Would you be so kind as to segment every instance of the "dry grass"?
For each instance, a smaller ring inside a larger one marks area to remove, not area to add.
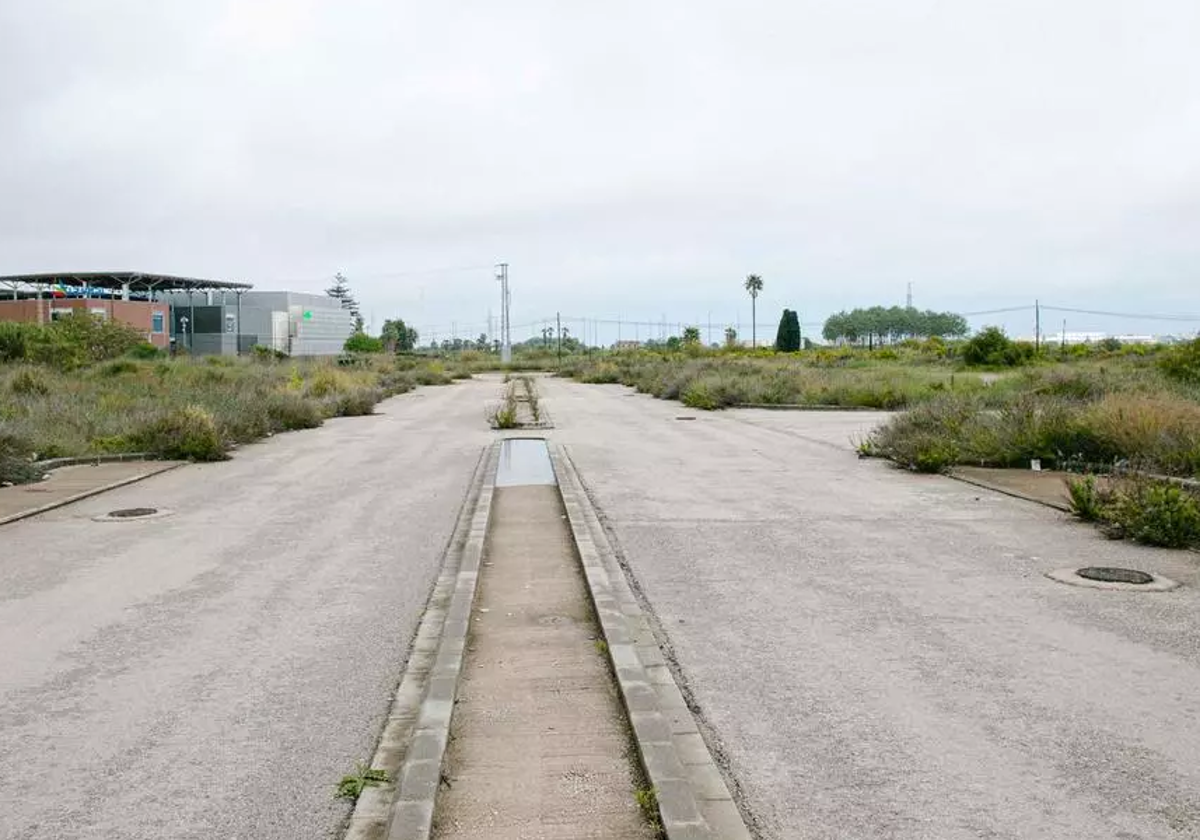
[[[369,414],[382,398],[411,390],[420,383],[450,383],[450,376],[425,362],[398,365],[395,359],[379,356],[342,368],[335,361],[289,360],[270,362],[223,358],[143,361],[120,359],[69,372],[38,365],[0,365],[0,432],[11,462],[15,453],[41,458],[139,451],[167,456],[206,459],[222,458],[227,448],[278,432],[316,427],[329,417]],[[0,481],[21,478],[0,476]]]

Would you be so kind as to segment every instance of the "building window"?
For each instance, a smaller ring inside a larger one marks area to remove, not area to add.
[[[153,312],[152,317],[152,333],[161,334],[164,330],[164,314],[161,312]]]

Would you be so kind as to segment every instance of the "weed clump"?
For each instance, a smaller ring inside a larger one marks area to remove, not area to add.
[[[188,406],[164,414],[133,434],[130,438],[148,451],[165,458],[183,460],[214,461],[227,459],[226,449],[212,414],[204,408],[197,406]]]

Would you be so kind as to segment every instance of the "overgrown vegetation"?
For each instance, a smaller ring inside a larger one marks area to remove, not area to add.
[[[1107,486],[1101,487],[1094,476],[1089,475],[1068,481],[1073,513],[1080,519],[1101,524],[1112,537],[1132,539],[1147,544],[1175,548],[1200,547],[1200,495],[1175,483],[1139,477],[1126,477],[1108,482]]]
[[[748,404],[908,409],[858,445],[860,454],[885,457],[914,470],[936,472],[957,464],[1000,467],[1027,466],[1037,458],[1048,468],[1111,470],[1116,464],[1174,476],[1200,476],[1200,377],[1200,341],[1171,348],[1122,347],[1118,344],[1018,350],[1000,331],[986,331],[971,342],[907,341],[872,351],[848,347],[815,349],[787,355],[764,351],[685,349],[679,352],[627,351],[570,360],[561,373],[588,383],[621,383],[661,398],[679,400],[690,407],[709,410]],[[999,371],[977,370],[966,363],[968,345],[973,359]],[[1016,368],[1002,360],[1015,353]]]
[[[423,385],[448,385],[454,373],[436,359],[378,356],[356,358],[351,365],[339,365],[337,360],[282,360],[269,353],[246,358],[110,358],[118,346],[101,340],[60,354],[61,365],[26,362],[0,364],[0,482],[27,482],[41,477],[36,461],[57,457],[132,452],[144,452],[160,457],[209,461],[223,459],[231,448],[279,432],[318,427],[329,417],[371,414],[379,400]]]

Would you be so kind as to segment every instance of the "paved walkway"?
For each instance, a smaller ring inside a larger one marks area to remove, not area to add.
[[[635,780],[627,724],[602,652],[595,646],[598,632],[555,486],[517,486],[497,488],[488,543],[444,769],[447,785],[438,795],[434,836],[440,840],[521,840],[571,838],[652,838],[654,834],[634,802]]]
[[[161,461],[133,461],[62,467],[53,471],[45,480],[33,483],[0,488],[0,524],[9,522],[89,496],[112,487],[134,482],[179,466],[179,462]]]

